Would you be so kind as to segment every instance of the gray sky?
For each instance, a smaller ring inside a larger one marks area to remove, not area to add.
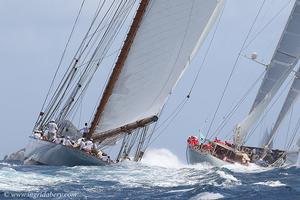
[[[2,94],[0,98],[0,120],[2,128],[1,135],[1,148],[0,157],[25,146],[43,101],[62,52],[81,2],[80,0],[29,0],[25,1],[19,0],[0,0],[0,54],[1,62],[0,67],[1,71],[0,90]],[[198,129],[206,133],[228,76],[242,44],[263,0],[227,0],[224,12],[211,47],[191,98],[182,111],[153,144],[151,148],[167,148],[177,155],[181,160],[185,160],[185,154],[186,140],[188,136],[194,134],[198,135]],[[224,116],[237,102],[263,71],[263,67],[245,58],[241,57],[237,68],[210,132],[214,131]],[[258,60],[267,64],[276,45],[291,7],[289,3],[283,11],[249,46],[242,54],[249,54],[254,51],[258,53]],[[165,110],[165,116],[172,112],[187,94],[202,61],[212,35],[211,33],[205,43],[177,86]],[[252,33],[250,39],[264,27],[290,0],[267,0]],[[250,107],[257,89],[254,89],[241,107],[223,130],[221,134],[224,138],[232,133],[235,124],[244,118]],[[71,49],[76,50],[76,42],[80,41],[81,36],[85,31],[90,18],[97,4],[98,0],[87,0],[87,4],[84,10],[84,14],[81,19]],[[266,121],[256,135],[260,137],[259,133],[273,123],[270,117],[270,121]],[[86,113],[85,118],[89,117],[92,113]],[[87,105],[94,100],[86,100]]]

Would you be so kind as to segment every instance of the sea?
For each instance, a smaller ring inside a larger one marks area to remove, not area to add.
[[[0,199],[151,199],[188,199],[192,200],[209,199],[249,199],[262,200],[267,199],[274,200],[278,199],[289,200],[300,200],[300,169],[295,167],[270,169],[251,165],[247,167],[239,165],[230,165],[219,168],[206,164],[188,165],[181,161],[172,153],[166,149],[152,149],[147,152],[142,162],[137,163],[129,161],[107,166],[86,166],[62,167],[35,165],[24,165],[20,162],[0,162]]]

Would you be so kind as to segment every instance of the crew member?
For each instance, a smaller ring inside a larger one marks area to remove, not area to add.
[[[81,129],[80,130],[82,133],[82,137],[85,138],[86,138],[89,131],[88,124],[89,123],[85,123],[85,126]]]
[[[51,120],[48,125],[48,139],[49,141],[53,141],[57,136],[58,127],[54,120]]]

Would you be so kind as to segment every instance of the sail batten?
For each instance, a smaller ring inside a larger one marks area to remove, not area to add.
[[[300,0],[296,0],[280,39],[278,43],[270,63],[267,68],[263,81],[259,89],[256,97],[249,113],[246,117],[236,128],[234,142],[239,146],[243,144],[246,137],[249,132],[253,127],[257,123],[261,116],[285,81],[291,73],[295,67],[298,61],[300,53],[300,20],[299,16],[300,12]]]
[[[105,103],[98,107],[98,112],[95,116],[91,130],[91,133],[96,133],[99,138],[101,134],[149,117],[158,115],[162,107],[188,64],[198,48],[200,47],[223,6],[223,0],[192,0],[188,1],[184,0],[149,0],[148,4],[138,27],[123,65],[119,72],[119,74],[110,90],[109,95],[103,95],[102,99],[105,99]]]

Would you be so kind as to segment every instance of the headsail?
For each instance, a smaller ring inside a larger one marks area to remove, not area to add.
[[[300,67],[295,75],[295,77],[288,94],[286,98],[282,108],[280,112],[276,122],[272,130],[269,138],[266,144],[268,146],[270,145],[273,140],[275,134],[281,123],[292,106],[298,98],[300,94]],[[300,27],[299,29],[299,38],[300,36]]]
[[[106,97],[103,96],[101,101],[104,106],[100,111],[94,121],[95,127],[93,132],[98,136],[110,130],[117,129],[144,119],[148,119],[158,114],[184,70],[193,56],[204,40],[217,16],[223,4],[223,0],[158,0],[149,0],[146,10],[138,27],[126,59],[117,77],[113,86],[108,84],[107,88],[112,86],[110,94]],[[107,98],[104,105],[103,98]],[[140,3],[146,2],[144,0]]]
[[[292,71],[297,63],[299,57],[300,51],[300,37],[299,33],[300,21],[300,0],[296,0],[286,25],[271,61],[272,62],[268,65],[266,73],[260,88],[254,102],[250,112],[246,118],[239,124],[237,126],[235,134],[235,142],[238,146],[242,145],[244,141],[246,136],[249,132],[253,126],[259,119],[271,101],[286,79]]]

